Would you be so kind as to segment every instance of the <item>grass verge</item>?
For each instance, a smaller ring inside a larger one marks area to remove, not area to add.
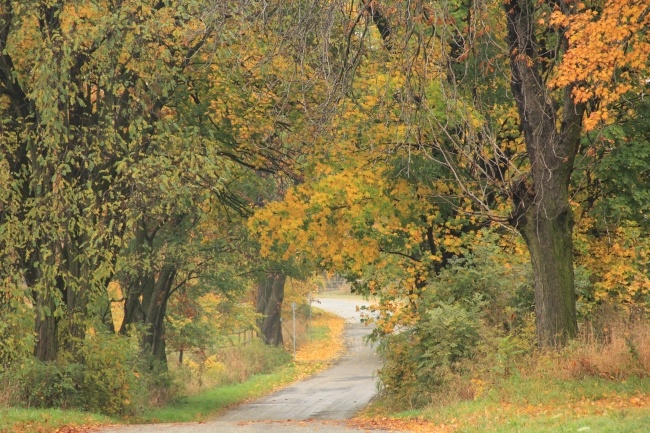
[[[538,377],[523,377],[515,375],[494,386],[472,400],[433,404],[427,408],[397,413],[388,418],[381,416],[387,409],[378,402],[353,423],[360,426],[378,428],[404,429],[437,433],[471,433],[475,432],[496,433],[596,432],[627,433],[644,433],[650,431],[650,379],[631,378],[620,381],[601,378],[590,378],[566,380]]]
[[[105,416],[77,411],[72,411],[56,409],[34,409],[12,408],[4,408],[0,407],[0,433],[47,433],[55,431],[62,433],[83,431],[83,426],[96,426],[104,424],[114,423],[115,420]]]

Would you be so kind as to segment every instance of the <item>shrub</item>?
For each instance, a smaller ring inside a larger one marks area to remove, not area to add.
[[[380,374],[383,394],[402,407],[423,405],[446,394],[456,393],[461,398],[472,398],[479,383],[481,388],[488,381],[481,379],[482,375],[508,375],[524,355],[530,354],[534,346],[534,327],[531,320],[534,299],[531,281],[530,265],[521,256],[507,253],[496,242],[476,245],[463,256],[450,259],[448,265],[430,280],[419,301],[418,321],[402,334],[385,337],[382,348],[386,362]],[[485,372],[477,362],[491,365]]]
[[[24,301],[27,297],[26,289],[13,286],[6,281],[0,284],[0,327],[0,373],[15,364],[19,364],[30,358],[34,345],[34,316],[33,311]]]
[[[448,383],[453,376],[461,372],[464,361],[473,355],[479,336],[479,325],[475,312],[469,311],[458,305],[441,304],[426,312],[414,327],[400,334],[394,335],[384,341],[381,348],[386,363],[379,374],[382,386],[382,393],[389,396],[398,406],[417,407],[429,403],[431,393]]]
[[[141,369],[138,360],[138,349],[136,343],[129,338],[106,333],[97,333],[86,338],[81,350],[81,356],[84,362],[83,369],[82,382],[80,386],[83,399],[83,409],[100,412],[111,415],[116,414],[127,414],[133,412],[138,398],[142,399],[147,390],[137,387]]]
[[[137,411],[148,397],[147,381],[141,381],[139,354],[137,344],[129,338],[106,333],[89,334],[81,345],[76,358],[64,357],[52,362],[43,362],[33,358],[28,359],[20,365],[16,364],[2,373],[0,382],[13,389],[7,403],[22,406],[39,408],[54,407],[66,409],[80,409],[112,415],[117,414],[131,414]]]
[[[31,407],[41,408],[50,407],[66,408],[81,407],[83,400],[81,390],[83,379],[83,366],[77,363],[42,362],[36,359],[30,359],[21,366],[8,370],[6,374],[14,376],[19,387],[15,396],[19,399],[18,403]]]

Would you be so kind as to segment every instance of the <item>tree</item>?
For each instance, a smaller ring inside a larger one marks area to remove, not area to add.
[[[630,86],[616,86],[610,93],[594,91],[595,102],[584,97],[585,84],[578,81],[586,74],[578,75],[578,80],[560,78],[572,73],[571,62],[582,65],[589,52],[599,45],[594,38],[579,37],[595,29],[581,5],[522,1],[504,2],[500,20],[495,22],[498,13],[491,5],[482,3],[428,5],[421,3],[383,8],[387,20],[404,18],[406,40],[392,39],[391,44],[403,47],[402,59],[421,59],[434,72],[429,76],[420,74],[421,81],[431,80],[437,71],[445,71],[449,107],[467,104],[472,107],[460,127],[441,124],[433,115],[432,137],[438,135],[434,129],[442,129],[447,138],[433,145],[432,156],[442,155],[442,160],[454,173],[466,194],[475,199],[480,209],[493,219],[503,218],[494,210],[494,193],[510,198],[511,206],[508,222],[521,233],[528,246],[534,275],[538,342],[543,346],[562,345],[577,332],[573,270],[572,215],[570,200],[570,181],[583,132],[582,123],[586,110],[609,105],[614,99],[605,96],[627,92]],[[499,135],[496,120],[490,112],[491,107],[503,99],[499,92],[485,87],[499,83],[489,83],[485,74],[494,70],[499,57],[486,64],[482,62],[484,53],[493,50],[485,34],[498,35],[502,28],[507,44],[510,88],[518,110],[518,124],[524,139],[527,162],[513,161]],[[604,17],[597,25],[601,34],[619,19],[630,24],[620,29],[626,37],[607,36],[614,58],[622,57],[626,60],[618,65],[601,58],[610,78],[627,67],[635,71],[643,71],[647,66],[647,46],[642,35],[647,27],[647,7],[637,3],[623,14],[618,13],[625,2],[604,2]],[[551,15],[554,7],[571,27],[567,28],[552,25]],[[432,102],[422,98],[423,111],[436,112]],[[432,44],[429,49],[427,42],[439,38],[442,50]],[[481,155],[481,150],[492,143],[493,152]],[[408,10],[413,19],[394,11]],[[448,17],[446,22],[435,17]]]
[[[107,286],[117,275],[140,273],[138,287],[127,299],[130,313],[140,301],[137,290],[147,291],[144,321],[152,331],[151,349],[162,359],[163,325],[166,299],[182,281],[196,277],[188,267],[195,252],[172,250],[175,244],[165,234],[181,227],[180,233],[199,236],[187,229],[209,213],[203,207],[227,206],[239,213],[246,212],[247,200],[229,189],[233,181],[255,170],[262,172],[277,171],[286,157],[278,131],[279,116],[267,115],[285,98],[276,98],[257,65],[269,59],[239,39],[252,40],[260,9],[245,10],[240,3],[187,2],[39,1],[4,1],[0,7],[0,108],[2,116],[0,154],[0,214],[1,278],[14,292],[12,298],[24,290],[31,295],[36,330],[35,356],[46,361],[55,360],[61,349],[75,352],[89,327],[112,326]],[[222,31],[230,21],[242,33]],[[127,261],[135,253],[139,260]]]
[[[283,272],[273,272],[269,271],[259,278],[256,307],[257,312],[260,316],[257,323],[264,341],[267,345],[283,346],[283,341],[281,315],[284,296],[284,288],[287,277]]]
[[[603,3],[603,17],[598,19],[580,3],[511,1],[499,5],[480,1],[431,3],[420,1],[355,2],[343,9],[348,19],[344,49],[337,52],[341,73],[336,83],[357,106],[343,108],[346,98],[333,98],[342,119],[354,116],[355,111],[371,114],[355,124],[362,125],[356,140],[331,139],[321,153],[323,178],[316,178],[316,186],[330,175],[334,158],[347,152],[359,161],[352,165],[359,175],[368,163],[380,177],[390,174],[378,161],[395,164],[401,154],[406,162],[402,171],[413,184],[456,184],[452,188],[416,190],[420,201],[447,203],[462,215],[510,225],[526,240],[533,268],[538,341],[541,346],[562,345],[577,333],[573,260],[573,212],[571,204],[571,178],[584,135],[583,120],[588,117],[587,127],[593,127],[594,113],[623,108],[612,105],[631,89],[629,83],[639,83],[647,66],[647,4],[612,1]],[[313,195],[321,187],[301,188],[308,199],[286,196],[285,218],[303,221],[306,214],[313,230],[324,227],[345,204],[332,199],[357,186],[352,182],[336,184],[330,179],[323,196]],[[308,249],[345,243],[355,232],[343,229],[333,237],[313,237]],[[294,251],[303,229],[298,222],[289,236],[272,247]],[[400,77],[378,105],[373,97],[393,77]],[[585,61],[594,50],[607,49],[596,66]],[[330,257],[353,267],[361,265],[332,250]],[[368,225],[376,228],[379,215],[376,210],[367,217]],[[428,222],[438,206],[424,207],[423,218]],[[451,200],[458,193],[475,204],[469,209],[464,200]],[[622,32],[608,33],[605,29],[620,23]],[[595,83],[590,72],[605,67]],[[382,135],[377,131],[392,125],[392,134]],[[428,171],[418,161],[424,159],[434,168]],[[621,80],[621,84],[610,85],[612,76]],[[423,273],[416,272],[412,280],[421,280]],[[595,31],[599,38],[583,37]],[[362,85],[371,76],[375,84]],[[366,254],[370,262],[378,256]],[[607,116],[597,115],[598,120],[606,120]],[[384,107],[379,111],[370,111],[377,106]],[[573,65],[580,65],[577,76]]]
[[[511,215],[511,223],[522,235],[527,243],[533,268],[535,293],[535,309],[538,339],[542,346],[562,345],[577,333],[577,323],[573,269],[572,210],[569,201],[569,184],[580,142],[584,104],[575,102],[571,94],[572,86],[561,89],[561,94],[557,96],[551,94],[542,75],[548,64],[549,49],[539,43],[535,21],[538,8],[525,1],[516,1],[505,5],[509,46],[510,64],[512,74],[511,87],[519,112],[519,121],[524,135],[528,157],[530,161],[530,177],[517,183],[512,190],[513,211]],[[566,45],[565,35],[560,32],[554,32],[560,46]],[[558,61],[551,56],[551,61]]]

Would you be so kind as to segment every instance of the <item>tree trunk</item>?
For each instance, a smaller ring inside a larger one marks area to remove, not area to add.
[[[90,284],[86,264],[77,246],[83,244],[83,237],[79,236],[71,240],[68,244],[56,247],[60,258],[60,266],[63,276],[60,280],[60,290],[63,295],[66,305],[65,326],[62,330],[61,343],[69,353],[76,353],[80,342],[84,340],[86,331],[84,321],[87,317],[87,311],[88,293]]]
[[[279,346],[283,345],[281,318],[282,303],[284,296],[284,288],[286,280],[286,275],[280,272],[268,272],[260,281],[258,287],[257,312],[261,317],[258,321],[258,325],[264,342],[268,345],[272,345]]]
[[[58,339],[57,320],[54,316],[55,305],[54,300],[51,294],[39,292],[36,296],[36,311],[35,326],[36,340],[34,350],[34,356],[41,361],[52,361],[56,360],[58,352]]]
[[[32,297],[35,309],[35,337],[34,356],[44,362],[57,360],[59,348],[58,334],[59,336],[59,318],[55,316],[55,311],[57,307],[56,297],[59,293],[55,293],[56,287],[55,281],[47,281],[50,284],[44,283],[45,278],[42,270],[35,264],[37,257],[41,257],[40,251],[36,251],[33,261],[26,266],[28,270],[25,275],[27,286],[32,288]],[[51,256],[44,259],[45,264],[49,267],[53,266],[53,257]]]
[[[535,206],[528,211],[525,224],[519,229],[527,244],[530,254],[534,278],[536,326],[538,341],[541,346],[554,347],[563,345],[577,333],[573,262],[571,210],[568,208],[553,219],[546,218],[543,211]]]
[[[582,117],[585,106],[574,104],[571,94],[571,88],[565,88],[563,96],[553,95],[546,85],[542,72],[547,62],[540,54],[540,48],[534,35],[541,30],[536,28],[535,14],[536,6],[535,0],[512,0],[504,3],[507,23],[511,73],[511,89],[518,108],[520,127],[523,132],[528,156],[530,161],[530,176],[516,180],[512,189],[513,211],[510,222],[524,237],[530,252],[534,278],[536,326],[539,346],[561,346],[577,333],[572,242],[572,213],[569,201],[569,185],[574,162],[579,146]]]
[[[166,313],[167,302],[176,276],[176,269],[165,267],[162,271],[156,283],[154,294],[150,302],[145,323],[147,327],[147,333],[145,341],[145,346],[150,352],[154,359],[165,365],[167,364],[166,351],[166,344],[164,328],[164,321]]]

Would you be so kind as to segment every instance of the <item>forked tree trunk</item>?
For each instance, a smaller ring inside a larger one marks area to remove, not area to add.
[[[265,276],[261,278],[258,286],[257,311],[261,316],[258,320],[258,325],[264,341],[267,345],[272,345],[279,346],[283,345],[281,317],[282,304],[284,296],[284,288],[286,280],[286,275],[280,272],[268,272]]]

